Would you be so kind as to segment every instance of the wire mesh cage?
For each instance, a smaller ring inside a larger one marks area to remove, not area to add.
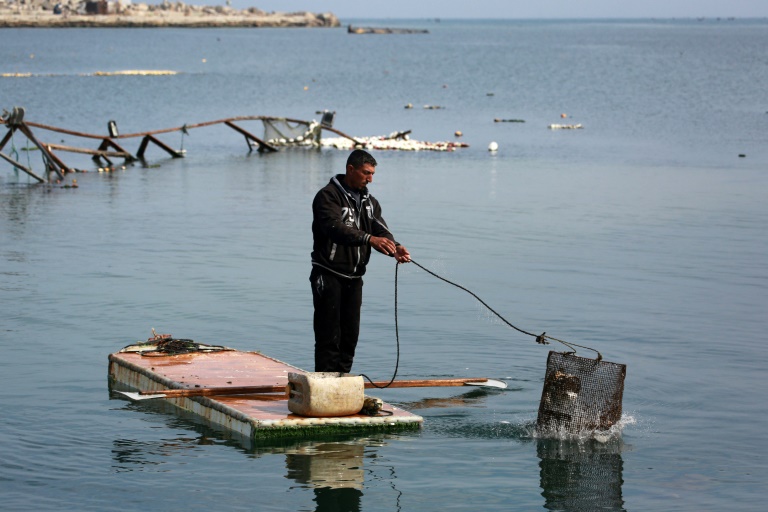
[[[537,420],[537,429],[541,434],[552,433],[556,434],[563,433],[574,434],[607,430],[620,420],[622,412],[622,403],[626,365],[576,356],[572,353],[549,352],[544,384]]]

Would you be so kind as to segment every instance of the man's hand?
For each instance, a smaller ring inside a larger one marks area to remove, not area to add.
[[[372,247],[376,250],[386,255],[395,256],[396,247],[395,243],[388,238],[382,237],[371,236],[369,242]]]
[[[410,261],[410,254],[403,245],[396,246],[394,242],[387,238],[372,236],[369,242],[372,247],[378,251],[384,254],[395,257],[396,260],[400,263],[405,263]]]
[[[400,263],[406,263],[411,261],[410,254],[408,250],[402,245],[396,246],[395,256],[396,260]]]

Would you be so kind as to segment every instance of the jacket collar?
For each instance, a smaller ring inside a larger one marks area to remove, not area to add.
[[[330,181],[342,191],[348,197],[352,198],[352,196],[342,183],[344,180],[345,175],[341,174],[336,174]],[[360,193],[361,199],[366,199],[369,197],[369,193],[367,187],[365,187],[359,191]]]

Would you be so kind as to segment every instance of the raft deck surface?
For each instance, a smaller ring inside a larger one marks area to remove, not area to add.
[[[230,350],[169,355],[155,353],[143,355],[126,347],[123,351],[111,354],[109,358],[109,381],[111,389],[129,391],[145,390],[153,391],[215,387],[227,387],[288,385],[288,372],[301,373],[307,372],[257,352]],[[386,403],[378,416],[359,415],[319,418],[296,416],[288,410],[288,399],[283,395],[231,395],[227,396],[169,398],[161,399],[180,409],[191,412],[205,421],[228,429],[248,438],[295,436],[303,437],[354,430],[391,432],[419,428],[424,418]]]

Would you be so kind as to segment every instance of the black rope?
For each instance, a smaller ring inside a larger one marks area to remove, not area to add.
[[[412,259],[411,262],[426,272],[435,277],[464,291],[471,295],[493,313],[503,321],[510,327],[522,333],[534,337],[538,336],[534,334],[521,329],[510,323],[472,291],[458,284],[448,280],[431,271]]]
[[[434,277],[440,280],[458,288],[468,293],[506,324],[513,329],[521,333],[535,338],[535,341],[539,344],[545,345],[549,344],[549,340],[558,342],[568,347],[574,354],[578,351],[573,347],[577,347],[596,352],[598,361],[602,360],[602,356],[599,351],[585,346],[565,341],[546,335],[546,331],[539,335],[537,335],[515,326],[490,306],[472,291],[433,272],[422,265],[411,259],[410,262]],[[369,381],[374,388],[383,389],[389,387],[395,380],[399,369],[400,351],[398,312],[398,271],[400,263],[398,261],[395,268],[395,285],[394,308],[397,353],[396,364],[392,378],[386,385],[380,386],[375,383],[371,378],[364,374],[359,374]]]
[[[135,347],[154,347],[143,350],[135,350],[141,355],[147,357],[157,357],[165,355],[176,355],[197,352],[206,352],[229,351],[233,349],[218,345],[202,345],[191,339],[180,339],[169,337],[159,337],[155,339],[150,338],[147,342],[139,342],[124,347],[123,351]]]
[[[537,335],[519,328],[511,323],[491,307],[472,291],[437,274],[431,271],[422,265],[411,259],[412,263],[431,275],[468,293],[511,328],[519,332],[535,338],[536,342],[545,345],[550,343],[546,340],[556,341],[570,348],[573,353],[577,353],[575,347],[586,349],[597,353],[597,361],[602,360],[602,355],[596,350],[588,347],[565,341],[549,336],[544,331],[541,335]]]
[[[375,383],[371,378],[364,374],[360,375],[368,380],[372,385],[374,387],[378,389],[383,389],[389,387],[395,380],[398,372],[400,356],[399,324],[398,323],[398,273],[399,263],[396,263],[395,270],[395,280],[394,303],[395,324],[397,353],[395,370],[391,379],[386,385],[380,386]]]

